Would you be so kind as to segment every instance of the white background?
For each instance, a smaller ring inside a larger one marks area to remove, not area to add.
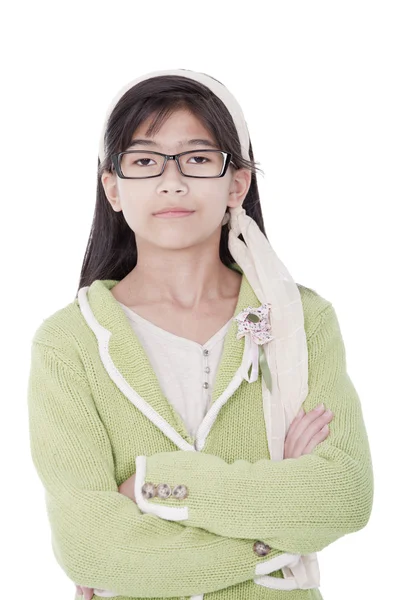
[[[361,399],[374,464],[375,486],[374,508],[367,528],[344,537],[319,553],[323,600],[395,598],[399,592],[397,561],[399,528],[399,472],[397,454],[399,406],[399,206],[400,110],[399,76],[400,36],[399,2],[373,1],[214,2],[117,2],[107,2],[19,2],[2,9],[1,211],[2,305],[2,542],[2,598],[74,599],[75,587],[54,560],[44,501],[44,492],[30,458],[26,393],[32,335],[42,321],[74,299],[94,208],[98,141],[107,105],[120,88],[135,77],[153,70],[183,68],[202,71],[220,80],[236,96],[244,111],[257,161],[266,174],[258,178],[265,224],[269,241],[296,281],[311,288],[332,302],[337,312],[347,350],[348,370]]]

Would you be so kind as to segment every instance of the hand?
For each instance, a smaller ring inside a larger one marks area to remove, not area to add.
[[[129,498],[134,502],[136,503],[135,492],[134,494],[135,480],[136,475],[135,473],[132,475],[119,486],[118,491]]]
[[[84,599],[85,600],[91,600],[93,596],[93,592],[94,588],[90,588],[83,586],[77,585],[76,583],[76,588],[78,596],[79,595],[83,595]]]
[[[328,424],[333,418],[333,413],[327,414],[323,407],[321,411],[316,408],[306,414],[302,408],[291,423],[285,439],[284,454],[284,458],[296,458],[302,455],[309,454],[322,441],[328,436],[329,432]]]
[[[135,474],[133,474],[119,486],[118,491],[132,500],[136,503],[134,491],[135,478]],[[76,589],[78,594],[84,596],[84,600],[91,600],[93,595],[94,588],[90,588],[76,584]]]

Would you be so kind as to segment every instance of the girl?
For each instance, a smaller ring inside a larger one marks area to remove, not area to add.
[[[28,396],[32,458],[45,488],[55,557],[83,597],[155,598],[230,599],[300,600],[321,599],[317,552],[342,536],[366,526],[372,509],[373,477],[369,446],[358,395],[347,373],[344,344],[333,305],[310,288],[296,284],[271,247],[265,233],[256,179],[257,169],[244,117],[235,99],[220,82],[202,73],[181,69],[148,73],[125,86],[111,102],[100,139],[97,198],[94,219],[75,300],[43,322],[34,335]]]

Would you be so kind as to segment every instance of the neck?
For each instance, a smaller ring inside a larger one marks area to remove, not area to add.
[[[197,310],[204,304],[221,301],[232,296],[237,291],[241,275],[223,264],[218,255],[197,252],[189,252],[176,251],[157,253],[147,253],[145,257],[139,253],[137,265],[120,283],[114,294],[120,301],[128,305],[147,304],[166,304],[185,309]]]

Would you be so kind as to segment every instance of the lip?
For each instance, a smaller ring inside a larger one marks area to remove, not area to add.
[[[155,217],[166,218],[175,218],[186,217],[194,213],[195,211],[174,210],[170,210],[172,211],[167,211],[153,214]]]

